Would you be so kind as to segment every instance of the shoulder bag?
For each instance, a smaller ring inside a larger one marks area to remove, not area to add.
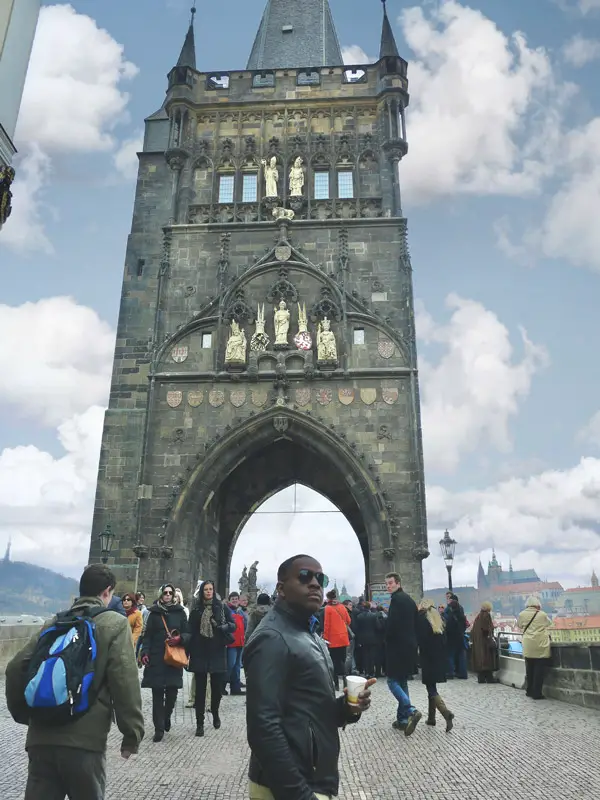
[[[184,647],[181,645],[170,645],[167,640],[173,636],[169,630],[165,620],[165,617],[161,615],[162,620],[167,634],[167,639],[165,642],[164,661],[165,664],[171,667],[182,669],[188,666],[189,660]]]
[[[529,622],[524,629],[522,635],[524,636],[530,626],[536,617],[540,610],[541,609],[537,609]]]

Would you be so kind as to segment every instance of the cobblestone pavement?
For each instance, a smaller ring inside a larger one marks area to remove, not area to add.
[[[454,730],[447,736],[440,718],[436,729],[425,726],[423,721],[410,739],[390,728],[396,706],[383,680],[374,689],[373,707],[360,722],[341,732],[342,747],[340,800],[553,800],[565,797],[594,800],[600,797],[600,713],[550,700],[539,702],[528,700],[523,692],[499,685],[478,685],[472,677],[467,681],[451,681],[441,690],[456,715]],[[159,745],[152,743],[150,725],[138,756],[126,762],[119,758],[119,736],[115,728],[110,736],[108,758],[109,780],[107,798],[113,800],[246,800],[246,777],[248,750],[246,742],[244,697],[223,697],[221,731],[214,731],[207,720],[205,739],[195,739],[193,711],[184,708],[187,691],[179,698],[172,730]],[[22,799],[26,773],[26,755],[23,749],[25,729],[13,723],[6,710],[3,689],[0,707],[0,744],[1,748],[0,797],[4,800]],[[425,689],[418,681],[409,684],[413,701],[424,711],[426,704]],[[146,707],[146,717],[149,721],[149,691],[143,691]]]

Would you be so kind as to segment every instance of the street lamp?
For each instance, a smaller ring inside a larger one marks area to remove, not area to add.
[[[114,536],[115,536],[111,529],[110,524],[107,524],[105,530],[100,533],[98,537],[100,543],[101,557],[102,562],[106,564],[112,547]]]
[[[439,543],[448,574],[448,583],[449,591],[453,592],[452,577],[452,569],[456,545],[456,541],[452,538],[447,529]]]

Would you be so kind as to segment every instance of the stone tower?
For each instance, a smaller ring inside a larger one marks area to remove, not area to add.
[[[407,63],[400,58],[385,11],[380,59],[373,65],[344,65],[327,0],[268,0],[246,70],[217,73],[196,70],[193,18],[176,66],[169,72],[165,104],[147,119],[125,266],[110,401],[105,420],[90,558],[101,557],[98,535],[109,523],[116,538],[109,559],[123,587],[136,585],[150,593],[167,577],[189,594],[199,576],[216,578],[221,593],[228,587],[231,556],[238,535],[253,510],[271,494],[298,482],[325,494],[351,522],[365,557],[368,591],[381,591],[385,572],[398,570],[408,591],[421,596],[423,559],[428,555],[411,269],[400,196],[398,165],[407,152],[405,110],[408,103]]]

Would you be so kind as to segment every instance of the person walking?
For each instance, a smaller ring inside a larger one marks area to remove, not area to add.
[[[137,592],[135,596],[138,609],[142,613],[143,623],[144,627],[146,622],[149,612],[149,610],[146,605],[146,601],[145,594],[141,592]]]
[[[339,676],[344,679],[346,672],[345,668],[347,651],[350,641],[348,630],[350,626],[350,616],[347,610],[338,600],[337,591],[334,589],[327,593],[327,603],[323,610],[323,637],[328,646],[330,655],[334,666],[337,687],[339,688]]]
[[[248,624],[246,630],[245,642],[247,643],[256,629],[260,624],[271,607],[271,599],[267,593],[260,593],[257,598],[257,606],[249,613]]]
[[[535,700],[541,700],[545,698],[542,692],[545,674],[551,655],[551,642],[549,632],[551,622],[547,615],[541,608],[541,600],[535,596],[530,596],[527,601],[526,608],[519,614],[518,625],[523,634],[523,655],[525,660],[526,672],[527,696]]]
[[[159,599],[151,606],[142,642],[141,661],[145,669],[142,682],[142,688],[150,688],[152,692],[152,714],[155,731],[153,741],[159,743],[164,737],[164,733],[170,731],[172,714],[177,700],[178,692],[183,686],[183,667],[171,666],[165,662],[165,645],[186,647],[189,640],[188,623],[183,607],[175,601],[175,587],[168,583],[161,586]]]
[[[121,600],[131,629],[134,651],[137,651],[138,642],[143,630],[143,616],[137,605],[136,598],[134,593],[127,593],[122,596]]]
[[[188,649],[190,658],[188,670],[194,673],[195,683],[196,736],[204,737],[204,726],[208,675],[210,675],[210,702],[214,729],[221,728],[220,706],[227,669],[227,645],[233,638],[236,626],[229,608],[216,597],[214,582],[207,580],[201,584],[198,598],[189,619],[190,637]]]
[[[450,598],[447,606],[442,616],[445,624],[447,647],[447,675],[449,679],[457,678],[465,680],[468,678],[465,638],[465,634],[468,624],[463,608],[459,603],[457,595],[448,593]]]
[[[8,710],[17,722],[28,726],[26,745],[29,761],[25,800],[46,800],[68,797],[72,800],[104,800],[106,780],[106,747],[113,716],[122,735],[121,755],[125,760],[137,752],[144,735],[144,724],[141,695],[129,624],[121,614],[105,611],[110,602],[116,583],[115,575],[105,564],[92,564],[84,570],[79,583],[79,596],[68,613],[74,617],[91,618],[95,627],[96,655],[89,695],[90,708],[86,713],[65,724],[45,724],[36,720],[25,698],[28,667],[38,648],[41,634],[36,634],[7,665],[5,689]],[[57,622],[55,618],[44,625],[42,632],[52,636],[51,630]]]
[[[241,682],[242,653],[246,634],[247,618],[246,613],[240,606],[240,596],[238,592],[232,592],[229,594],[227,606],[231,613],[231,616],[235,624],[235,628],[232,641],[227,647],[227,673],[224,684],[222,688],[222,693],[226,695],[227,691],[226,687],[229,682],[232,696],[239,696],[244,694]]]
[[[417,606],[413,599],[402,589],[399,573],[390,573],[385,578],[387,591],[391,594],[389,611],[386,627],[386,670],[388,686],[398,703],[397,716],[393,724],[394,729],[404,731],[406,736],[411,736],[423,715],[411,702],[408,687],[408,680],[418,672],[417,661],[417,646],[416,629],[418,614]]]
[[[244,653],[244,666],[247,684],[247,735],[251,753],[249,771],[249,799],[254,800],[322,800],[338,796],[339,782],[338,764],[340,747],[338,728],[357,722],[370,705],[370,681],[359,695],[357,708],[349,705],[344,696],[336,697],[333,663],[324,641],[315,633],[316,615],[321,607],[326,577],[319,562],[307,555],[296,555],[282,563],[277,574],[278,599],[249,640]]]
[[[493,606],[488,600],[481,604],[481,608],[473,623],[471,630],[472,656],[473,670],[476,672],[479,684],[499,682],[493,677],[493,672],[499,668],[497,646],[494,637],[494,625],[491,614]]]
[[[370,601],[364,601],[355,622],[356,636],[361,648],[363,674],[368,678],[375,677],[379,635],[380,620],[375,609],[371,607]]]
[[[443,621],[432,599],[424,598],[419,605],[417,621],[417,636],[422,683],[426,686],[428,697],[428,716],[425,724],[432,726],[436,726],[436,711],[439,711],[446,722],[446,732],[451,732],[453,725],[454,714],[447,707],[438,690],[438,683],[446,683],[446,646]]]

